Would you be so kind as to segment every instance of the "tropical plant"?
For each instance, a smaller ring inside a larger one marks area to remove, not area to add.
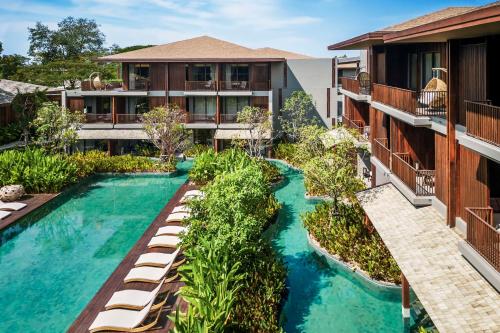
[[[175,152],[182,152],[190,146],[192,133],[191,131],[185,128],[184,124],[185,118],[185,114],[178,106],[171,104],[168,105],[154,108],[143,115],[144,121],[144,130],[150,140],[160,151],[160,159],[162,162],[171,161],[175,158]]]
[[[308,231],[319,244],[329,252],[336,255],[344,261],[353,263],[369,274],[372,278],[396,283],[400,283],[401,271],[380,237],[375,231],[368,230],[363,223],[364,214],[359,204],[342,202],[338,204],[336,215],[331,215],[332,207],[332,203],[325,202],[317,205],[314,211],[306,213],[302,217],[304,224]]]
[[[261,157],[263,150],[272,144],[271,135],[272,130],[271,113],[269,110],[257,107],[246,106],[237,114],[237,122],[243,124],[249,132],[249,137],[244,139],[237,139],[236,142],[244,142],[250,155],[256,157]]]
[[[24,141],[25,145],[29,143],[32,132],[32,122],[36,115],[37,110],[45,103],[49,101],[45,91],[40,90],[36,90],[31,93],[18,93],[14,98],[11,105],[13,111],[16,115],[20,127],[22,132],[21,137]]]
[[[294,91],[285,101],[281,111],[282,116],[279,117],[281,128],[285,137],[292,142],[295,142],[299,141],[301,129],[306,126],[318,124],[317,115],[314,114],[315,106],[312,96],[303,91]]]
[[[37,115],[33,122],[37,136],[35,143],[36,143],[48,151],[55,152],[65,152],[78,141],[78,137],[77,131],[83,126],[84,116],[81,112],[73,111],[59,107],[55,102],[45,102],[37,111]]]
[[[0,145],[6,144],[20,139],[22,131],[22,129],[19,123],[18,122],[14,122],[1,127],[0,128]]]
[[[78,171],[76,166],[68,161],[63,156],[57,155],[49,155],[39,149],[28,148],[24,150],[8,150],[0,153],[0,186],[15,184],[22,184],[28,193],[52,193],[60,191],[63,187],[76,181]]]
[[[298,156],[297,158],[298,152],[298,144],[294,143],[286,143],[282,142],[277,145],[274,150],[274,157],[277,159],[283,160],[290,164],[291,165],[297,167],[299,167]]]
[[[196,157],[207,151],[211,150],[211,149],[208,145],[200,144],[194,144],[189,148],[185,150],[184,154],[189,157]]]

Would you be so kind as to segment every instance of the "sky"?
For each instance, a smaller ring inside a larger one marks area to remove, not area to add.
[[[28,47],[28,27],[33,27],[38,20],[54,29],[64,17],[70,16],[90,18],[95,20],[106,37],[106,46],[117,44],[122,47],[139,44],[161,44],[203,35],[208,35],[252,48],[265,47],[272,47],[319,57],[332,57],[336,55],[357,55],[352,52],[334,52],[326,50],[328,45],[371,31],[395,24],[449,6],[474,6],[486,4],[492,1],[472,0],[403,0],[399,1],[379,0],[188,0],[0,0],[0,40],[3,44],[4,54],[18,53],[26,55]]]

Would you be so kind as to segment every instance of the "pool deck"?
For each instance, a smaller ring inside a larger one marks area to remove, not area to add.
[[[33,211],[42,206],[53,199],[58,196],[58,192],[54,194],[30,194],[25,196],[22,200],[18,200],[17,202],[21,202],[27,204],[26,207],[18,211],[12,211],[10,215],[6,218],[0,220],[0,231],[4,229],[13,224],[26,215]]]
[[[115,291],[127,289],[135,289],[151,291],[156,287],[156,284],[135,282],[125,284],[123,280],[141,254],[148,252],[159,252],[170,253],[174,251],[173,249],[164,249],[160,248],[152,249],[148,249],[147,244],[157,231],[159,227],[165,225],[164,221],[178,203],[185,192],[196,187],[195,186],[186,184],[182,185],[151,224],[115,270],[69,328],[67,333],[81,333],[88,332],[89,327],[100,311],[104,311],[104,307],[107,302]],[[157,327],[147,331],[157,333],[166,333],[173,328],[173,323],[167,319],[167,315],[180,304],[181,308],[184,309],[185,303],[178,297],[173,294],[184,284],[177,279],[170,283],[167,283],[161,292],[170,292],[168,300],[162,310]]]

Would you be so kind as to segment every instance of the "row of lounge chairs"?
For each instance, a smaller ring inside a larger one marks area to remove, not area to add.
[[[205,195],[199,190],[186,191],[180,202],[184,205],[176,206],[165,221],[166,225],[159,228],[148,244],[148,248],[176,248],[173,253],[146,252],[140,255],[133,267],[124,278],[125,283],[135,282],[152,283],[158,285],[151,291],[129,289],[118,291],[113,294],[105,306],[105,311],[100,312],[89,328],[89,332],[108,331],[143,332],[154,327],[158,322],[161,311],[168,298],[168,294],[158,301],[163,286],[177,278],[177,274],[171,274],[173,270],[184,262],[184,260],[175,261],[179,255],[180,234],[187,231],[188,227],[174,225],[170,223],[181,222],[190,216],[190,208],[184,204],[195,198],[201,198]],[[151,315],[155,315],[150,323],[145,324],[146,319]]]
[[[27,206],[27,204],[19,202],[6,202],[0,201],[0,220],[5,218],[11,215],[11,211],[18,211],[22,209]]]

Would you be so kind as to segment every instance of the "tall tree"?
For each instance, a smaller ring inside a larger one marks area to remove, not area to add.
[[[42,103],[48,102],[48,98],[45,91],[36,90],[35,92],[29,93],[20,93],[15,96],[12,102],[12,108],[14,112],[17,116],[22,132],[22,138],[26,146],[29,143],[32,132],[32,122],[36,115],[37,110],[44,104]]]
[[[29,32],[29,40],[30,44],[28,54],[38,62],[45,64],[52,61],[61,60],[75,59],[86,56],[97,54],[103,51],[103,46],[105,39],[104,35],[100,30],[97,24],[94,20],[83,18],[75,18],[70,16],[58,23],[58,29],[52,30],[46,25],[39,22],[32,28],[28,28]]]
[[[143,115],[144,119],[144,130],[150,140],[160,151],[160,160],[163,162],[172,161],[176,152],[183,152],[191,143],[191,131],[185,128],[184,124],[185,120],[185,113],[177,106],[173,104],[154,108]]]
[[[4,55],[0,57],[0,78],[7,79],[16,79],[16,73],[26,67],[28,60],[27,58],[21,55],[17,54],[10,55]]]
[[[269,110],[257,107],[246,106],[237,114],[237,122],[243,124],[245,128],[249,131],[249,137],[244,140],[249,151],[250,156],[261,157],[263,149],[269,146],[272,142],[271,135],[272,130],[271,115]]]
[[[315,109],[315,105],[312,96],[303,91],[295,91],[286,99],[281,112],[281,116],[279,117],[282,130],[286,138],[293,142],[298,141],[301,130],[301,127],[318,124],[317,117],[314,113]]]

